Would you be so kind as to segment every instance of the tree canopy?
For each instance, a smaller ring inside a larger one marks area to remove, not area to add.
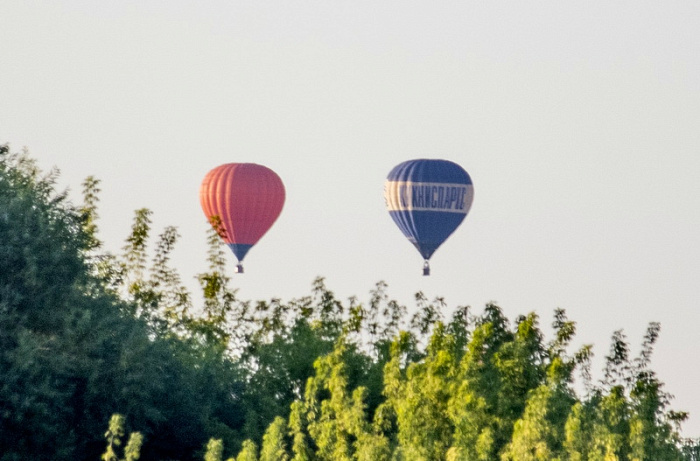
[[[174,460],[569,460],[700,460],[698,443],[681,439],[680,425],[688,415],[670,409],[671,398],[650,365],[660,326],[650,322],[639,355],[634,358],[622,329],[613,334],[601,379],[594,383],[590,368],[592,345],[570,350],[577,326],[558,308],[552,320],[553,338],[546,339],[535,312],[509,320],[498,305],[488,304],[479,313],[466,306],[449,308],[441,297],[430,301],[419,292],[411,309],[389,298],[387,284],[378,282],[365,301],[337,299],[321,277],[314,281],[309,295],[296,300],[241,301],[227,276],[225,249],[213,229],[209,234],[208,271],[197,276],[202,292],[197,298],[187,291],[169,257],[179,238],[176,227],[168,227],[153,239],[150,210],[138,209],[120,255],[105,252],[98,231],[99,180],[87,178],[83,185],[83,204],[73,205],[65,193],[56,191],[57,171],[42,173],[28,154],[0,147],[0,461],[125,459]]]

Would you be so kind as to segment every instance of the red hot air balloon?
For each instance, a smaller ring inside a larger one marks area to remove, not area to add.
[[[278,175],[267,167],[252,163],[229,163],[217,167],[208,172],[200,187],[200,202],[205,215],[225,242],[231,249],[239,262],[236,267],[236,272],[243,273],[242,262],[247,253],[269,229],[279,216],[285,200],[285,190],[282,182]]]

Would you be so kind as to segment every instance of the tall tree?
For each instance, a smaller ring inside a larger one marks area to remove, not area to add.
[[[476,460],[489,460],[496,459],[498,454],[509,438],[509,434],[502,433],[504,426],[499,410],[499,404],[513,405],[508,402],[499,402],[499,392],[502,386],[500,373],[496,363],[496,354],[504,344],[512,341],[513,336],[508,327],[508,323],[500,308],[493,304],[487,304],[483,315],[475,320],[475,328],[470,337],[466,352],[461,362],[457,380],[458,384],[450,401],[448,413],[455,427],[451,456],[455,459]]]
[[[458,369],[458,362],[454,352],[454,337],[445,334],[445,327],[438,321],[430,338],[425,359],[408,365],[405,375],[393,371],[393,375],[403,378],[397,383],[392,384],[393,391],[389,397],[397,417],[398,432],[397,437],[398,445],[397,449],[401,454],[402,459],[411,460],[432,459],[436,460],[443,459],[450,445],[454,428],[451,420],[445,417]],[[399,361],[393,361],[391,366],[396,367]]]
[[[280,417],[276,417],[265,432],[260,453],[260,461],[289,461],[289,456],[287,451],[286,436],[286,424],[284,419]]]

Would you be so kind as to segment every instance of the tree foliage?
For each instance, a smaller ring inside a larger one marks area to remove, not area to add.
[[[208,234],[208,271],[197,276],[202,291],[198,298],[188,293],[170,259],[180,236],[174,227],[166,227],[153,241],[151,211],[139,208],[120,254],[105,252],[98,228],[99,181],[89,177],[83,184],[83,205],[75,206],[55,186],[58,171],[43,174],[26,152],[11,153],[8,146],[0,146],[0,460],[150,459],[155,460],[511,460],[698,460],[698,442],[680,439],[679,429],[687,414],[670,410],[671,397],[649,365],[661,326],[651,322],[636,358],[622,330],[614,332],[600,383],[593,383],[590,365],[592,346],[569,350],[577,328],[561,309],[554,312],[552,340],[546,340],[535,312],[509,320],[496,304],[488,304],[478,315],[466,306],[450,310],[443,298],[429,300],[419,292],[411,309],[389,298],[385,282],[377,283],[366,302],[338,300],[321,277],[313,282],[310,295],[286,302],[275,298],[254,302],[239,299],[226,272],[226,254],[215,229]],[[134,429],[124,446],[125,433]]]
[[[138,431],[130,434],[127,445],[123,449],[123,458],[118,455],[118,452],[121,451],[122,438],[125,434],[124,430],[125,420],[124,416],[119,414],[113,414],[110,420],[108,431],[104,434],[107,441],[107,448],[101,459],[105,461],[137,461],[140,457],[140,449],[143,442],[143,437]]]

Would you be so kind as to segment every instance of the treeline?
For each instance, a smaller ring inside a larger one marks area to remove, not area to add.
[[[680,439],[679,428],[687,414],[670,410],[670,397],[649,364],[660,325],[650,323],[638,356],[633,356],[622,330],[613,334],[601,381],[591,379],[591,346],[570,351],[576,327],[562,309],[554,312],[552,339],[545,339],[535,313],[508,320],[498,306],[489,303],[479,314],[464,306],[449,310],[442,299],[429,300],[418,292],[414,312],[388,297],[386,284],[377,283],[366,302],[338,300],[320,278],[314,282],[309,296],[285,302],[278,299],[254,302],[238,299],[225,270],[228,256],[214,231],[209,233],[208,271],[198,275],[203,303],[192,298],[169,259],[178,238],[177,230],[170,226],[153,238],[149,210],[138,210],[121,254],[104,253],[97,231],[99,182],[89,177],[83,185],[83,204],[75,205],[54,187],[58,172],[42,173],[27,153],[11,153],[8,146],[0,146],[0,461],[130,459],[165,460],[607,460],[698,460],[698,444]]]

